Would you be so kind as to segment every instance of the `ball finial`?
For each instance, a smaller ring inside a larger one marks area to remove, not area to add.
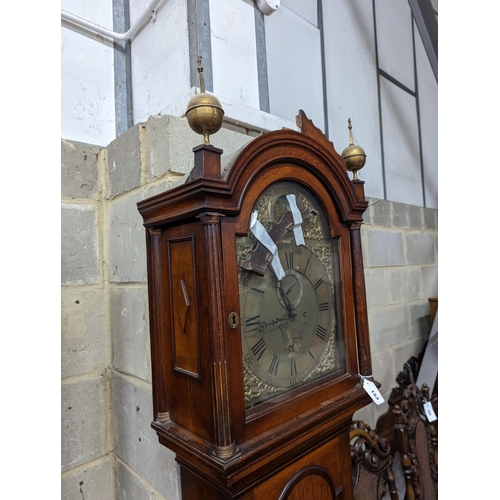
[[[342,157],[345,162],[347,170],[353,172],[353,180],[359,180],[357,173],[365,164],[366,160],[366,155],[362,147],[358,145],[354,145],[352,133],[352,127],[351,120],[349,117],[348,121],[349,135],[349,145],[344,149],[342,153]]]
[[[198,71],[200,82],[200,93],[192,97],[188,103],[186,111],[186,116],[189,124],[192,130],[197,133],[203,135],[204,139],[204,144],[210,144],[209,139],[209,135],[216,133],[221,128],[224,114],[220,101],[214,96],[206,92],[203,75],[203,68],[201,62],[201,57],[199,56],[197,61],[198,63]]]

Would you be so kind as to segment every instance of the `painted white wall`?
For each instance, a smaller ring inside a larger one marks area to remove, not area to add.
[[[93,35],[61,26],[61,138],[103,146],[108,145],[115,137],[114,79],[113,64],[113,44]],[[112,5],[111,0],[102,0],[97,3],[89,0],[62,0],[61,9],[109,29],[113,27]]]
[[[416,100],[383,78],[381,86],[381,113],[379,109],[375,42],[377,38],[380,67],[409,88],[415,90],[411,15],[408,3],[391,0],[375,3],[377,27],[376,37],[373,20],[373,3],[362,0],[323,1],[328,135],[340,153],[348,143],[347,119],[352,119],[355,142],[363,146],[367,154],[367,163],[359,175],[365,182],[365,192],[369,197],[384,198],[384,179],[381,144],[383,139],[387,200],[422,205],[419,132],[416,126]],[[270,113],[260,112],[254,9],[252,0],[210,0],[211,33],[214,91],[224,107],[227,120],[258,130],[274,130],[283,127],[296,128],[295,117],[299,109],[303,109],[319,128],[325,130],[320,36],[316,1],[282,0],[280,9],[265,19],[270,105]],[[134,123],[144,122],[153,114],[182,115],[195,89],[190,86],[187,0],[164,0],[160,5],[155,22],[148,22],[132,42],[132,84]],[[61,39],[62,138],[104,146],[115,139],[113,52],[112,43],[96,36],[72,30],[63,25]],[[417,30],[415,30],[419,104],[426,205],[437,209],[437,87]],[[109,29],[113,28],[111,0],[62,0],[63,9]],[[142,12],[148,0],[130,0],[131,25]],[[381,139],[380,121],[384,127]]]
[[[381,93],[381,107],[385,171],[387,200],[422,206],[423,202],[422,182],[418,136],[416,101],[414,97],[383,77],[380,79]]]
[[[299,109],[303,109],[318,128],[324,130],[323,86],[322,80],[320,30],[282,3],[280,8],[270,16],[265,18],[269,90],[270,112],[287,120],[294,121]]]
[[[254,8],[252,4],[239,0],[210,0],[210,22],[212,35],[211,39],[214,94],[224,101],[234,102],[241,105],[259,109],[259,94],[255,29]]]
[[[372,3],[364,0],[350,0],[349,2],[339,1],[323,1],[323,10],[325,41],[325,61],[327,77],[327,92],[329,131],[329,136],[339,153],[349,144],[348,135],[348,119],[351,118],[355,143],[361,145],[367,155],[365,167],[359,172],[359,176],[365,183],[365,192],[368,197],[384,198],[381,151],[374,28],[373,21]]]
[[[438,208],[438,96],[438,86],[416,26],[415,27],[417,75],[421,129],[422,152],[425,187],[425,203],[428,208]]]
[[[318,27],[318,17],[317,0],[282,0],[280,4],[285,6],[298,15],[314,26]]]
[[[415,91],[412,27],[412,16],[410,7],[408,1],[394,0],[375,1],[377,29],[377,39],[379,55],[379,64],[380,68],[403,84],[411,90]]]
[[[153,114],[159,113],[183,96],[185,101],[184,110],[189,98],[187,96],[190,89],[190,75],[188,29],[187,22],[187,5],[186,0],[166,0],[159,5],[155,22],[149,21],[132,41],[131,48],[133,111],[134,124],[145,121]],[[131,25],[137,19],[147,5],[148,0],[130,0],[130,13]]]

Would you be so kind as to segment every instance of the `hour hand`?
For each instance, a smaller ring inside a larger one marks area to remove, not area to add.
[[[252,271],[261,276],[265,274],[267,263],[271,260],[272,256],[271,252],[259,241],[256,246],[252,251],[248,259],[240,262],[240,267],[246,270]],[[272,224],[268,233],[270,237],[277,246],[283,237],[293,226],[294,221],[292,212],[288,210],[281,218],[277,224]],[[313,215],[316,215],[318,212],[310,207],[306,207],[301,214],[303,220]]]

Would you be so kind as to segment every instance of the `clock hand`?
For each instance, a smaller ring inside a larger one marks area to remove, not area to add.
[[[298,282],[299,281],[294,281],[292,285],[289,287],[288,288],[285,292],[286,295],[290,294],[290,293],[295,286]]]
[[[271,321],[272,322],[260,322],[259,326],[259,330],[263,331],[267,329],[268,326],[274,327],[277,324],[290,318],[290,314],[288,312],[286,315],[281,318],[276,319]]]
[[[291,313],[292,309],[291,303],[287,295],[283,290],[281,286],[281,282],[278,282],[277,285],[277,289],[279,290],[282,297],[286,304],[286,306],[285,306],[289,314]]]

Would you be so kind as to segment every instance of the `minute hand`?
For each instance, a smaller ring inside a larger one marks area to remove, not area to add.
[[[272,320],[272,321],[268,323],[266,322],[261,322],[258,328],[262,331],[266,331],[268,327],[271,327],[270,332],[279,323],[283,322],[290,319],[290,314],[287,313],[286,315],[281,318]]]
[[[267,264],[271,259],[272,255],[270,251],[259,241],[256,246],[252,251],[248,259],[240,262],[240,267],[246,270],[252,271],[261,276],[265,274]],[[293,226],[294,221],[292,212],[288,210],[281,218],[277,224],[272,224],[268,233],[270,237],[277,246],[283,237]],[[303,220],[313,215],[317,215],[318,211],[307,206],[301,214]]]

